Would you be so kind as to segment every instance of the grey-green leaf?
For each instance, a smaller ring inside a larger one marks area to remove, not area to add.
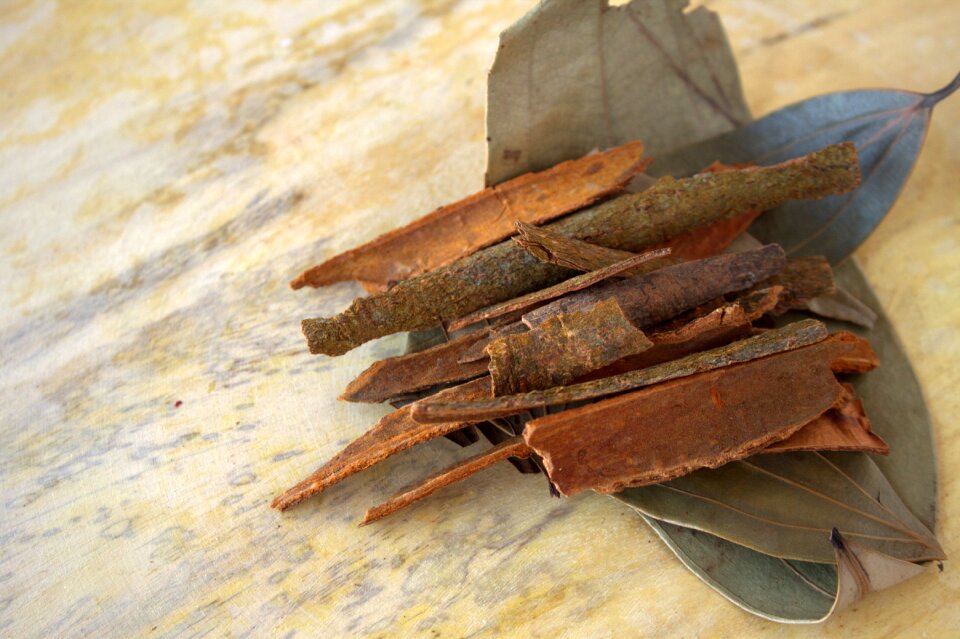
[[[635,0],[623,6],[609,6],[606,0],[544,0],[501,35],[501,42],[488,82],[487,126],[488,146],[487,185],[583,155],[598,147],[606,148],[639,138],[654,157],[671,149],[735,128],[751,119],[742,95],[736,64],[718,17],[702,6],[685,13],[688,0]]]
[[[653,175],[690,175],[712,162],[772,164],[796,157],[835,142],[853,141],[858,149],[863,177],[861,186],[850,194],[827,198],[818,202],[791,203],[764,214],[751,227],[750,232],[764,243],[780,243],[789,255],[824,255],[833,263],[838,263],[855,250],[886,215],[910,173],[924,140],[933,107],[960,87],[959,74],[950,84],[938,91],[928,94],[890,90],[863,90],[833,93],[812,98],[779,110],[738,129],[678,150],[656,160],[650,170]]]
[[[837,528],[845,537],[890,556],[909,561],[943,559],[945,554],[933,535],[907,508],[868,455],[860,453],[794,453],[759,455],[714,469],[701,470],[662,484],[622,491],[616,497],[651,517],[702,530],[769,555],[790,560],[831,563],[836,559],[829,538],[831,528]]]
[[[796,561],[790,561],[766,555],[707,533],[653,519],[641,514],[644,519],[690,571],[733,603],[752,613],[770,620],[791,623],[803,622],[814,623],[821,621],[830,612],[837,588],[837,573],[834,565]]]

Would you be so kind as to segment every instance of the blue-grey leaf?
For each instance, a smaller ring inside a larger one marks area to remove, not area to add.
[[[643,518],[690,571],[734,604],[752,613],[770,620],[791,623],[814,623],[822,621],[830,612],[837,589],[837,573],[835,565],[786,560],[766,555],[707,533],[650,518],[640,513]]]
[[[795,202],[763,214],[749,230],[762,243],[780,243],[789,255],[824,255],[835,265],[855,250],[881,221],[892,205],[909,175],[924,140],[933,107],[960,87],[960,74],[950,84],[938,91],[928,94],[891,90],[862,90],[834,93],[812,98],[779,110],[741,128],[681,149],[656,160],[650,172],[654,175],[689,175],[716,160],[727,163],[773,164],[806,154],[834,142],[853,141],[859,152],[863,178],[861,186],[850,194],[826,198],[817,202]]]

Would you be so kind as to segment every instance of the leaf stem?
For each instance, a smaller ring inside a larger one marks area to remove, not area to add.
[[[948,97],[960,88],[960,73],[958,73],[951,82],[942,88],[932,93],[925,95],[921,102],[921,106],[924,108],[931,108],[942,100]]]

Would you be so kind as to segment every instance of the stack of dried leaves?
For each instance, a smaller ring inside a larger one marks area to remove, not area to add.
[[[492,446],[368,509],[363,524],[378,520],[500,461],[508,460],[523,472],[545,472],[552,493],[569,496],[587,489],[612,495],[638,510],[692,571],[746,610],[780,621],[817,621],[864,594],[917,574],[919,562],[945,558],[927,522],[913,514],[870,455],[888,456],[891,447],[875,433],[853,382],[880,364],[868,340],[791,312],[802,310],[871,327],[877,315],[835,283],[831,263],[846,256],[885,213],[906,177],[933,105],[956,89],[960,79],[933,95],[853,92],[814,99],[657,160],[658,181],[641,174],[650,165],[641,142],[622,139],[625,132],[641,133],[659,151],[727,131],[749,120],[720,24],[708,11],[679,12],[682,4],[666,0],[620,7],[550,0],[505,34],[490,83],[491,134],[488,179],[499,183],[302,273],[290,284],[294,289],[356,279],[371,293],[336,316],[302,321],[310,352],[337,356],[384,334],[427,329],[410,353],[376,362],[347,386],[341,400],[391,403],[396,409],[271,505],[283,511],[404,449],[444,435],[465,447],[485,436]],[[630,67],[630,60],[660,56],[657,96],[670,95],[684,105],[650,125],[643,85],[621,92],[620,103],[560,102],[570,92],[545,82],[558,96],[541,98],[553,112],[512,114],[517,95],[546,73],[530,62],[529,39],[573,58],[563,63],[588,69],[593,62],[566,41],[579,39],[576,25],[597,23],[608,33],[643,34],[623,51],[607,50]],[[679,46],[700,51],[680,65],[654,33],[671,30]],[[578,124],[576,138],[546,124],[562,120]],[[850,229],[836,225],[852,209],[863,222]],[[592,146],[613,147],[549,166]],[[611,117],[620,110],[619,135],[611,137]],[[743,233],[748,227],[771,244],[764,245]]]

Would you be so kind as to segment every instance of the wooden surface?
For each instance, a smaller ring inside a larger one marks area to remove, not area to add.
[[[377,525],[356,527],[364,510],[402,485],[469,453],[442,439],[385,463],[283,517],[266,506],[271,497],[318,465],[384,413],[384,408],[336,402],[335,397],[370,361],[399,351],[400,336],[377,341],[336,360],[308,355],[298,326],[300,318],[341,309],[361,290],[352,284],[293,293],[285,282],[300,269],[480,188],[484,166],[484,78],[501,31],[533,4],[527,0],[263,2],[193,3],[170,1],[93,3],[14,0],[0,3],[0,359],[0,486],[0,635],[5,636],[565,636],[943,636],[960,627],[960,573],[952,564],[865,600],[817,629],[776,626],[741,612],[693,578],[629,509],[597,494],[552,500],[541,476],[521,476],[503,464]],[[960,367],[960,95],[937,107],[922,158],[893,212],[857,254],[916,365],[934,418],[941,470],[940,535],[948,555],[960,554]],[[736,51],[749,103],[758,115],[815,93],[867,86],[933,90],[951,79],[960,65],[960,3],[934,0],[767,2],[719,0],[708,3],[723,16]]]

